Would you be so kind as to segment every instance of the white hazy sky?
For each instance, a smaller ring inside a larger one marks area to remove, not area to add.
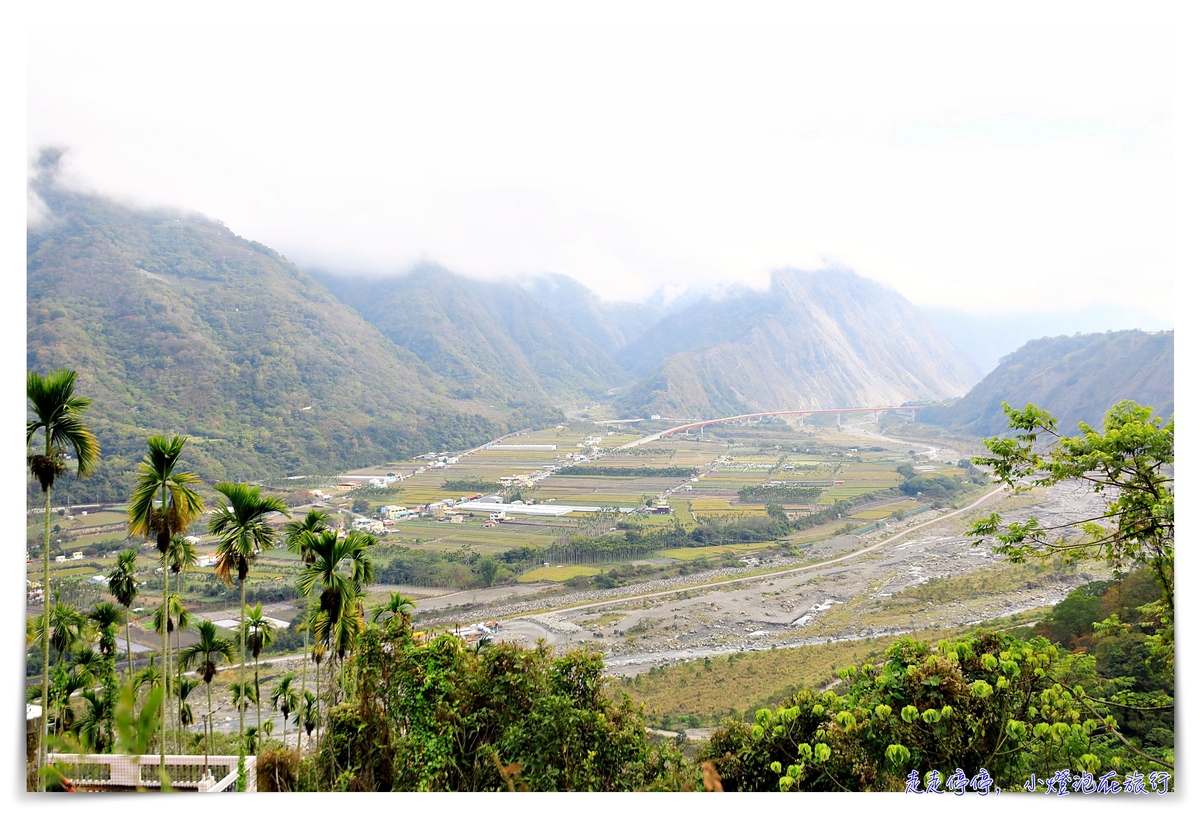
[[[772,269],[840,264],[892,286],[917,303],[980,312],[1118,303],[1173,321],[1173,35],[1165,25],[1082,28],[881,27],[768,24],[761,16],[739,27],[386,27],[166,29],[33,27],[28,36],[27,146],[65,145],[72,183],[137,203],[178,205],[222,220],[237,233],[272,246],[299,264],[339,271],[396,272],[424,259],[481,278],[560,271],[610,297],[637,298],[654,291],[737,281],[761,287]]]

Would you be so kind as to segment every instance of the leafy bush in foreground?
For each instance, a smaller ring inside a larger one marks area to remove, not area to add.
[[[368,628],[356,658],[357,695],[330,711],[328,725],[313,764],[320,789],[354,790],[491,791],[514,789],[592,791],[622,791],[661,787],[678,776],[683,760],[673,747],[656,748],[648,742],[639,709],[626,697],[615,705],[604,695],[603,662],[599,654],[574,651],[557,658],[543,645],[528,650],[505,643],[472,649],[448,634],[427,643],[416,642],[399,629]]]
[[[959,768],[970,778],[985,768],[1001,788],[1016,789],[1032,775],[1047,778],[1062,769],[1092,773],[1164,770],[1174,764],[1171,752],[1157,761],[1124,742],[1104,703],[1087,693],[1097,685],[1094,658],[1085,654],[1063,655],[1040,636],[1025,642],[1000,633],[979,632],[969,638],[932,647],[906,638],[889,648],[887,662],[842,672],[851,685],[846,693],[800,691],[780,708],[759,710],[753,725],[726,722],[699,757],[713,763],[727,790],[903,791],[909,772],[941,771],[943,780]]]

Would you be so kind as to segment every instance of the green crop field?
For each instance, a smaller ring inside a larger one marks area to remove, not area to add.
[[[858,512],[848,519],[858,520],[873,521],[887,518],[897,511],[905,512],[911,509],[919,507],[922,504],[914,500],[906,500],[887,504]]]
[[[705,558],[715,558],[727,555],[740,555],[753,553],[777,547],[776,542],[758,542],[756,543],[742,543],[714,546],[668,549],[656,552],[657,556],[685,561],[689,561]]]
[[[518,578],[518,582],[563,581],[578,576],[593,576],[601,573],[601,568],[593,566],[581,565],[576,566],[546,567],[538,568],[524,574]]]

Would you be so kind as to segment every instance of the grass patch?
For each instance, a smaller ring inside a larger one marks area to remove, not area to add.
[[[757,708],[777,706],[801,688],[818,689],[837,679],[837,670],[848,666],[882,661],[887,648],[902,637],[889,636],[852,641],[715,656],[652,670],[611,685],[609,691],[613,698],[627,692],[634,701],[645,706],[648,723],[654,724],[665,716],[675,720],[691,716],[698,725],[715,725],[725,718],[748,719]],[[920,641],[931,642],[973,632],[972,628],[932,629],[910,634]],[[1014,623],[998,620],[997,625]]]

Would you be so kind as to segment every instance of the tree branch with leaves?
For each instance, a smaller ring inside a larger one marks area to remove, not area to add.
[[[1164,424],[1151,409],[1131,401],[1122,401],[1108,410],[1101,430],[1080,422],[1080,435],[1069,437],[1059,434],[1056,418],[1031,403],[1021,410],[1002,404],[1014,434],[1010,437],[985,438],[983,442],[992,456],[972,459],[975,464],[989,468],[996,479],[1017,494],[1073,481],[1105,497],[1107,504],[1103,515],[1054,526],[1045,525],[1036,517],[1004,524],[996,512],[973,523],[967,532],[978,544],[988,537],[996,538],[995,550],[1013,562],[1059,557],[1070,563],[1088,557],[1102,560],[1119,576],[1144,565],[1150,567],[1163,594],[1159,600],[1141,609],[1147,624],[1155,629],[1152,650],[1173,669],[1174,645],[1174,541],[1173,418]]]

